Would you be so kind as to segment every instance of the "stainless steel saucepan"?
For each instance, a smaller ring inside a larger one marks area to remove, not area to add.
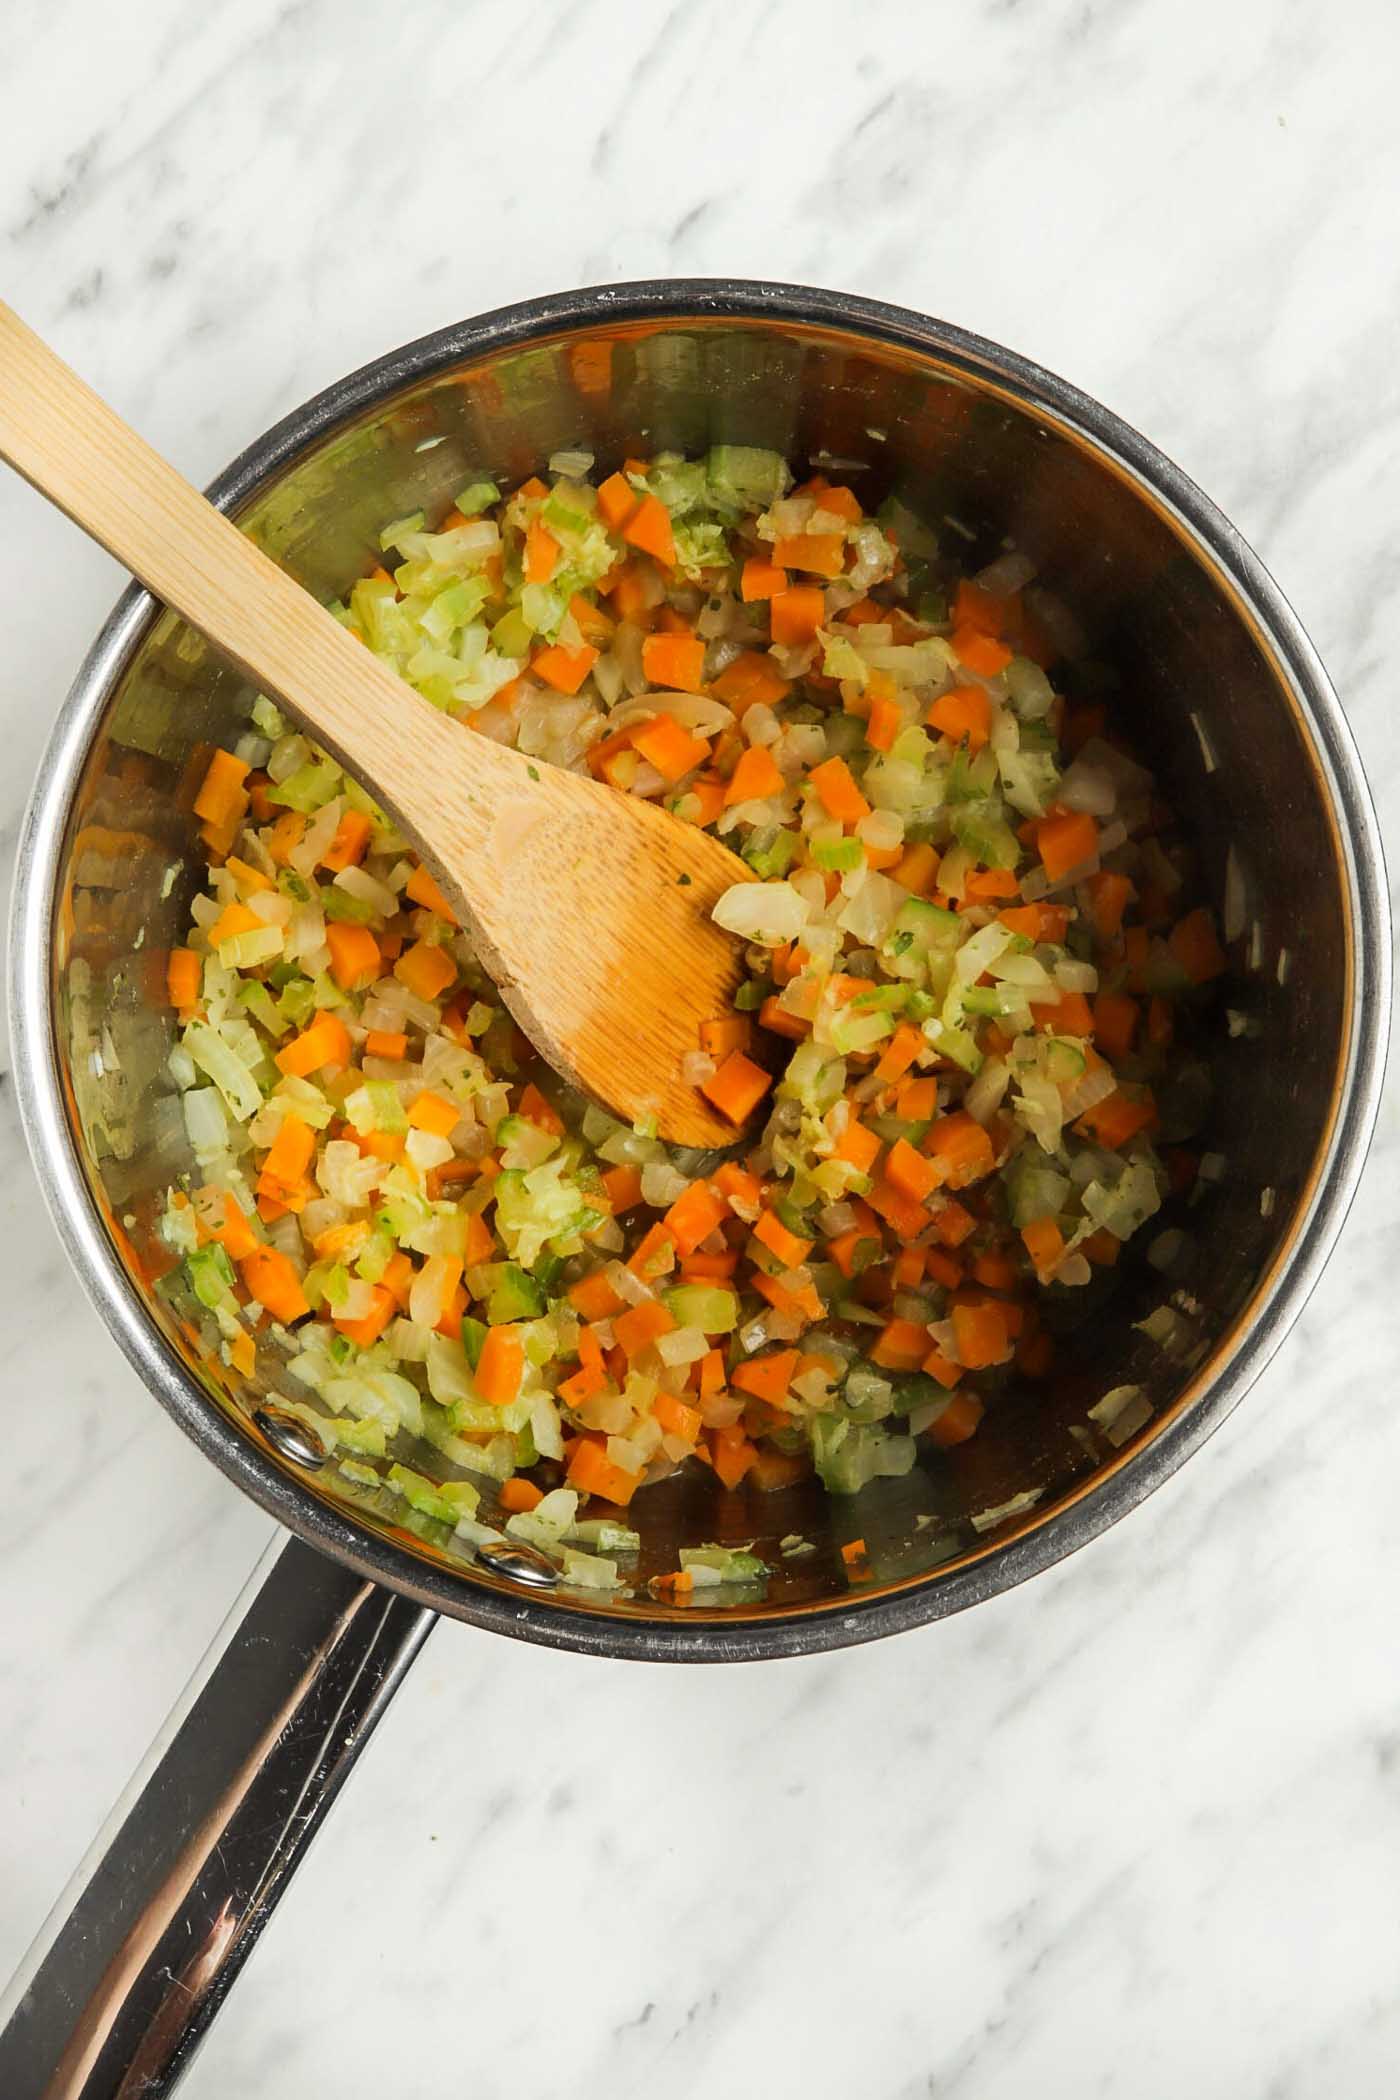
[[[152,1392],[210,1458],[293,1534],[262,1572],[12,1993],[0,2042],[4,2100],[169,2091],[396,1684],[440,1612],[497,1632],[604,1656],[714,1662],[799,1655],[909,1629],[974,1603],[1046,1567],[1123,1515],[1202,1443],[1248,1388],[1305,1301],[1346,1215],[1376,1111],[1389,1009],[1389,922],[1376,822],[1340,706],[1294,614],[1237,532],[1172,464],[1100,406],[1014,354],[918,315],[828,292],[706,280],[585,290],[496,312],[394,352],[321,395],[254,444],[215,485],[213,497],[316,595],[338,596],[374,557],[383,520],[440,505],[480,473],[510,484],[565,447],[584,446],[608,466],[630,453],[754,442],[838,471],[870,502],[892,490],[981,564],[1011,540],[1080,626],[1079,690],[1102,693],[1183,813],[1228,939],[1231,969],[1213,1055],[1166,1111],[1224,1166],[1179,1219],[1196,1253],[1188,1273],[1166,1279],[1134,1253],[1063,1343],[1052,1382],[1000,1398],[973,1441],[846,1501],[807,1484],[764,1497],[677,1474],[633,1506],[644,1539],[640,1582],[619,1602],[564,1595],[539,1555],[482,1552],[348,1482],[269,1386],[243,1385],[208,1356],[169,1287],[146,1282],[160,1194],[191,1165],[170,1077],[162,966],[202,877],[191,799],[205,747],[240,733],[252,694],[200,639],[133,587],[98,637],[56,725],[22,835],[11,961],[17,1085],[38,1175],[81,1280]],[[730,1611],[665,1605],[644,1588],[684,1544],[798,1533],[818,1543],[813,1556],[783,1562],[764,1603]],[[1087,1409],[1119,1385],[1140,1386],[1148,1418],[1120,1445],[1100,1434]],[[872,1579],[851,1587],[840,1545],[864,1538]]]

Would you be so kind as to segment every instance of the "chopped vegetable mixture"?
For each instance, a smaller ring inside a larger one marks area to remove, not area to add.
[[[256,1339],[286,1358],[277,1390],[337,1451],[348,1474],[470,1531],[484,1477],[517,1534],[566,1553],[568,1581],[607,1589],[636,1536],[614,1514],[679,1465],[703,1463],[726,1488],[777,1489],[814,1470],[839,1495],[972,1437],[1007,1380],[1043,1378],[1054,1360],[1045,1304],[1081,1288],[1159,1208],[1174,1168],[1152,1146],[1180,1006],[1226,964],[1209,913],[1184,905],[1181,865],[1151,780],[1089,707],[1056,692],[1054,626],[1014,552],[971,579],[947,568],[930,533],[896,504],[868,517],[854,490],[816,474],[798,486],[776,453],[718,446],[703,460],[630,460],[594,483],[587,454],[562,455],[512,494],[475,482],[444,519],[399,519],[336,617],[437,707],[543,761],[580,768],[719,833],[748,866],[714,916],[746,944],[747,973],[731,1015],[704,1028],[686,1074],[737,1127],[732,1157],[684,1154],[584,1103],[540,1064],[501,1005],[436,883],[362,789],[259,700],[250,734],[194,777],[210,876],[167,977],[180,1028],[172,1062],[199,1171],[170,1195],[162,1228],[235,1373],[252,1374]],[[704,1547],[669,1579],[673,1592],[761,1575],[751,1555]],[[436,1454],[432,1474],[394,1462],[402,1432]]]

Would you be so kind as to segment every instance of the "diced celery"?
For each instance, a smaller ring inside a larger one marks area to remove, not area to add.
[[[726,1288],[696,1284],[681,1286],[665,1293],[664,1302],[679,1327],[695,1327],[709,1336],[730,1333],[738,1325],[738,1302],[734,1292]]]

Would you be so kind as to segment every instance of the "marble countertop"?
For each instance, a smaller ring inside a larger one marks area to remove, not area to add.
[[[827,2097],[1366,2099],[1394,2092],[1400,2053],[1400,1704],[1393,1621],[1400,1590],[1400,1420],[1387,1374],[1400,1348],[1393,1259],[1400,1213],[1400,1089],[1391,1088],[1369,1172],[1337,1255],[1287,1346],[1210,1447],[1133,1516],[1053,1573],[953,1621],[871,1649],[760,1670],[678,1672],[533,1651],[446,1623],[435,1634],[188,2077],[190,2100],[473,2092],[478,2100],[602,2091],[619,2100],[759,2090]],[[822,0],[652,8],[417,0],[395,13],[350,0],[143,1],[135,10],[53,0],[8,45],[0,94],[0,289],[197,482],[309,393],[392,343],[511,299],[570,284],[665,274],[742,274],[830,284],[910,304],[1005,341],[1083,384],[1159,442],[1222,503],[1290,593],[1339,685],[1388,828],[1400,825],[1400,598],[1391,588],[1400,464],[1397,15],[1359,0],[1337,34],[1311,0],[838,5]],[[0,1482],[0,1974],[13,1967],[263,1547],[270,1528],[149,1402],[88,1308],[39,1209],[8,1086],[0,1082],[0,1221],[11,1455]],[[0,476],[0,843],[6,875],[24,795],[55,707],[120,581],[116,568],[15,483]]]

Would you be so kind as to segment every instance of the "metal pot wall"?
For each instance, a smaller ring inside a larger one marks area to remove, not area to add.
[[[726,1611],[659,1604],[643,1586],[618,1602],[559,1595],[553,1570],[530,1552],[487,1555],[346,1482],[262,1379],[244,1385],[199,1354],[173,1303],[143,1282],[143,1254],[160,1194],[190,1164],[165,1062],[171,1027],[153,960],[179,937],[202,867],[187,781],[196,747],[237,735],[253,696],[203,642],[136,588],[126,593],[90,654],[57,724],[23,833],[12,952],[15,1071],[42,1188],[85,1285],[150,1390],[220,1468],[295,1534],[234,1620],[112,1833],[12,1994],[0,2055],[6,2097],[169,2090],[393,1687],[439,1612],[522,1638],[614,1657],[706,1661],[776,1658],[876,1638],[959,1610],[1048,1566],[1125,1513],[1191,1453],[1239,1400],[1302,1306],[1345,1217],[1375,1115],[1389,1008],[1389,923],[1376,821],[1336,696],[1289,606],[1237,533],[1173,465],[1101,407],[1013,354],[920,316],[829,292],[704,280],[581,291],[500,311],[397,351],[332,388],[255,443],[218,483],[213,496],[314,593],[331,598],[365,570],[384,519],[443,503],[472,477],[518,481],[561,447],[584,446],[608,466],[629,452],[755,442],[840,470],[870,504],[889,491],[966,542],[971,567],[1013,540],[1081,625],[1090,669],[1184,818],[1228,936],[1232,973],[1193,1141],[1228,1164],[1188,1216],[1196,1253],[1165,1348],[1138,1327],[1170,1288],[1140,1257],[1124,1262],[1111,1299],[1064,1339],[1063,1369],[1047,1387],[1008,1392],[971,1443],[846,1501],[808,1485],[753,1498],[680,1474],[636,1503],[644,1575],[673,1566],[679,1544],[804,1533],[819,1551],[780,1568],[763,1604]],[[1121,1448],[1096,1434],[1086,1410],[1110,1386],[1140,1385],[1151,1416]],[[840,1545],[863,1536],[873,1579],[851,1592]],[[1030,1492],[1033,1504],[986,1530],[972,1519]]]

